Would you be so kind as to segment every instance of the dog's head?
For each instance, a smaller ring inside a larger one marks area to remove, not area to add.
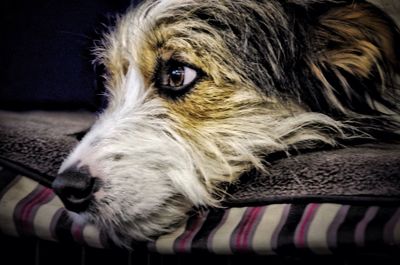
[[[63,164],[53,185],[67,207],[103,227],[121,244],[130,238],[144,239],[169,231],[182,221],[193,206],[216,205],[223,191],[218,187],[221,182],[232,182],[251,167],[265,170],[262,159],[265,154],[290,148],[309,148],[321,143],[335,144],[338,139],[354,136],[361,129],[347,123],[359,115],[371,125],[371,120],[385,120],[382,124],[394,124],[388,120],[395,116],[398,108],[392,103],[395,92],[391,87],[392,77],[398,69],[398,31],[391,19],[370,4],[351,1],[312,1],[290,0],[240,1],[216,0],[194,1],[163,0],[149,1],[120,17],[116,26],[106,37],[96,50],[100,61],[107,68],[108,106],[88,133]]]

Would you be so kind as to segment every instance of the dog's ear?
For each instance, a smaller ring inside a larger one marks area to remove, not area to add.
[[[323,88],[319,92],[324,99],[324,104],[320,108],[329,108],[333,112],[348,114],[353,112],[376,115],[387,114],[397,108],[396,76],[400,71],[400,32],[394,21],[385,13],[375,6],[366,2],[335,5],[326,9],[316,17],[313,24],[308,30],[309,46],[312,52],[306,63],[310,74],[315,84],[313,89]]]

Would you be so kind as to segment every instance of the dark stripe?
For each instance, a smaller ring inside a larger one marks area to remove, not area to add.
[[[369,207],[361,206],[351,206],[344,221],[338,230],[337,237],[337,252],[351,252],[355,245],[355,231],[356,227],[360,221],[364,218],[366,211]]]
[[[354,236],[355,238],[355,242],[356,246],[360,247],[364,247],[365,245],[365,241],[366,229],[371,221],[374,219],[379,209],[380,208],[376,206],[372,206],[367,209],[363,218],[357,225],[355,228]]]
[[[328,233],[327,237],[328,243],[328,247],[332,250],[336,249],[337,247],[337,237],[339,228],[343,223],[346,217],[350,207],[349,205],[342,205],[328,229]]]
[[[55,230],[54,228],[55,234],[55,239],[56,237],[59,241],[66,242],[74,242],[74,238],[73,238],[71,233],[72,221],[68,214],[67,210],[64,208],[62,208],[56,221],[55,222]]]
[[[152,240],[146,243],[146,247],[149,251],[153,252],[157,252],[156,244],[156,240]],[[136,250],[136,241],[134,240],[132,240],[130,244],[133,250]]]
[[[305,209],[307,205],[299,204],[292,204],[290,208],[286,222],[283,226],[279,234],[277,248],[273,250],[278,254],[284,255],[288,253],[296,253],[299,251],[294,244],[294,237],[296,229],[301,219]]]
[[[58,223],[60,218],[62,214],[65,209],[63,208],[59,208],[54,214],[52,217],[52,219],[50,225],[50,230],[51,234],[54,239],[58,239],[56,232],[57,223]]]
[[[230,213],[230,209],[226,209],[225,211],[224,209],[223,215],[219,223],[215,226],[214,227],[210,232],[207,239],[207,248],[210,252],[214,252],[213,247],[213,241],[215,234],[225,223],[228,218]]]
[[[395,245],[394,230],[396,226],[397,223],[400,222],[400,207],[398,207],[390,219],[386,224],[384,230],[384,240],[387,245]]]
[[[377,213],[375,217],[369,224],[366,229],[365,242],[365,246],[372,249],[378,249],[386,247],[384,237],[384,232],[385,226],[395,213],[398,208],[396,207],[381,207]]]
[[[211,208],[207,218],[193,240],[193,252],[205,253],[208,252],[208,242],[211,231],[215,231],[213,230],[221,223],[225,213],[225,209],[217,208]]]
[[[278,247],[278,242],[279,236],[282,230],[287,221],[292,204],[286,204],[284,207],[283,211],[278,224],[275,230],[272,235],[271,240],[271,246],[273,250],[277,249]]]

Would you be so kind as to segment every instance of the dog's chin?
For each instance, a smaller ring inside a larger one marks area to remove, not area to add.
[[[115,244],[126,248],[130,248],[134,242],[147,241],[152,240],[163,234],[168,233],[175,230],[187,220],[187,214],[193,206],[189,201],[184,199],[183,196],[170,196],[172,197],[157,206],[151,207],[145,212],[137,213],[132,209],[127,208],[113,207],[119,203],[111,203],[112,207],[105,205],[99,201],[93,200],[86,211],[78,213],[71,213],[71,217],[77,222],[82,223],[92,223],[102,232],[106,233]]]

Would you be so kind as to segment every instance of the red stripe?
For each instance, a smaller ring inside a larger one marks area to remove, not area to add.
[[[179,252],[183,252],[183,251],[187,250],[187,243],[194,235],[197,231],[196,227],[197,228],[199,226],[200,222],[200,218],[196,218],[196,219],[193,225],[191,226],[190,226],[189,230],[186,230],[183,235],[180,236],[177,240],[177,248]]]
[[[22,219],[22,215],[24,207],[35,197],[40,193],[42,186],[38,184],[33,191],[32,191],[19,201],[16,206],[14,210],[13,217],[16,228],[19,234],[22,235],[28,234],[29,232],[33,230],[32,225]]]
[[[244,247],[246,249],[250,249],[249,240],[256,223],[257,223],[258,219],[259,216],[262,211],[262,207],[256,207],[256,208],[252,217],[252,222],[248,224],[247,228],[244,235],[243,242],[245,244]]]
[[[295,241],[295,245],[300,248],[301,248],[305,247],[306,235],[308,229],[311,222],[313,218],[312,218],[319,204],[311,203],[307,208],[305,213],[304,213],[303,217],[298,226],[298,231],[296,232]]]
[[[25,205],[23,205],[20,211],[19,218],[18,218],[20,222],[23,227],[21,227],[21,230],[26,233],[33,232],[33,220],[32,220],[36,209],[40,206],[49,201],[49,200],[53,195],[53,193],[51,189],[47,188],[43,188],[41,187],[39,191],[35,194],[33,196]]]
[[[254,225],[261,210],[261,208],[259,207],[255,207],[250,210],[249,214],[247,214],[237,234],[235,242],[236,244],[236,248],[239,250],[244,250],[249,248],[248,244],[248,239],[250,235],[251,230]]]
[[[31,214],[36,207],[41,205],[45,202],[46,202],[48,198],[52,195],[52,191],[50,189],[46,188],[45,188],[42,190],[34,197],[22,208],[21,213],[21,220],[29,220],[29,218],[31,215]]]
[[[197,233],[198,232],[207,216],[207,213],[203,215],[198,215],[195,219],[192,225],[189,226],[184,233],[176,239],[175,243],[177,252],[186,252],[190,249],[190,244],[194,237]]]

